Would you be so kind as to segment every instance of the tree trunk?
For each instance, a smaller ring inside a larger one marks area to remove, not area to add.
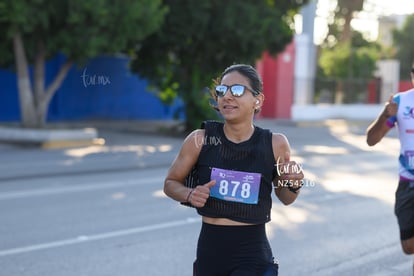
[[[20,33],[16,33],[13,40],[17,71],[18,88],[21,114],[21,121],[22,127],[29,128],[43,128],[46,123],[48,109],[50,101],[62,83],[71,67],[73,62],[69,60],[64,63],[53,81],[45,91],[45,60],[46,54],[44,44],[39,42],[34,64],[34,93],[33,93],[30,80],[28,64],[22,39]]]
[[[344,17],[345,21],[344,26],[344,28],[340,36],[340,37],[339,41],[342,42],[346,41],[350,41],[352,37],[352,33],[351,22],[353,18],[353,17],[352,13],[346,13]]]
[[[337,104],[343,104],[344,94],[344,81],[342,80],[337,80],[335,96],[334,103]]]
[[[20,107],[21,117],[21,121],[22,127],[28,127],[28,128],[37,126],[36,114],[35,110],[34,101],[30,80],[27,60],[20,32],[16,32],[13,38],[13,45],[16,63],[17,77],[17,84],[19,96]]]
[[[342,33],[340,36],[339,41],[346,41],[351,39],[352,32],[351,23],[351,22],[353,18],[353,13],[356,11],[361,11],[363,8],[364,0],[338,0],[338,5],[340,9],[339,12],[340,16],[344,18],[345,22],[344,23],[344,28]]]
[[[43,91],[37,95],[36,103],[36,111],[38,122],[39,127],[44,127],[46,124],[47,114],[49,107],[50,102],[58,89],[62,84],[62,83],[69,71],[72,66],[72,61],[68,60],[61,66],[58,73],[52,83],[48,86],[46,92],[43,85]],[[35,76],[44,79],[44,67],[41,69],[43,73],[35,73]],[[37,83],[43,81],[39,79],[34,81]],[[44,64],[44,59],[43,62]]]

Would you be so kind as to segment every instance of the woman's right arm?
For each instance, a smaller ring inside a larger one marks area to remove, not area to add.
[[[374,122],[367,128],[366,135],[366,141],[369,146],[373,146],[380,142],[387,133],[391,128],[387,123],[387,119],[392,116],[395,116],[398,110],[398,104],[393,100],[394,96],[391,95],[382,112],[378,116]]]
[[[196,163],[204,141],[205,130],[201,129],[198,129],[189,134],[184,141],[180,150],[178,154],[172,163],[169,169],[166,177],[164,183],[164,193],[171,198],[177,201],[182,202],[187,202],[192,189],[184,186],[184,182],[186,177],[190,172],[193,167]]]

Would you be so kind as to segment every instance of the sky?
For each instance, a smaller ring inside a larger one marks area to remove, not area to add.
[[[399,24],[402,24],[405,15],[414,14],[414,0],[364,0],[364,4],[363,11],[358,13],[358,17],[352,23],[352,27],[364,33],[367,33],[369,39],[374,40],[378,37],[378,23],[377,18],[385,16],[394,16]],[[336,0],[317,0],[317,7],[315,21],[315,43],[319,44],[321,40],[325,36],[327,29],[326,30],[327,18],[331,15],[329,11],[334,9],[336,5]]]

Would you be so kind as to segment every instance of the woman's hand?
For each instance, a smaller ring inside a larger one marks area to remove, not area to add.
[[[190,193],[188,198],[188,202],[193,206],[199,208],[204,207],[205,204],[210,195],[210,189],[216,184],[216,180],[211,180],[211,181],[203,185],[196,186]]]

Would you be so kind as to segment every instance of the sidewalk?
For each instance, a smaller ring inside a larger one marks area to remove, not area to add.
[[[65,142],[65,146],[46,148],[30,143],[0,143],[0,180],[8,180],[59,175],[66,175],[96,172],[115,172],[121,170],[133,170],[165,165],[171,162],[182,142],[182,138],[173,137],[163,134],[164,128],[169,126],[172,122],[150,122],[92,122],[51,124],[47,127],[61,129],[72,129],[77,130],[87,128],[96,130],[97,137],[106,141],[101,144],[78,144]]]
[[[29,147],[22,145],[0,143],[0,179],[27,178],[39,176],[107,171],[144,169],[146,168],[168,166],[176,155],[184,139],[184,136],[173,136],[168,134],[168,129],[177,125],[177,122],[167,121],[136,121],[132,122],[125,121],[121,122],[90,122],[66,124],[58,124],[62,128],[76,128],[91,127],[95,129],[98,137],[106,141],[101,145],[73,145],[66,147],[47,149],[39,147]],[[292,148],[292,154],[299,155],[306,152],[307,145],[319,145],[325,147],[348,147],[350,152],[357,149],[340,141],[333,131],[346,134],[351,132],[362,137],[369,122],[355,121],[334,120],[315,122],[295,122],[284,120],[278,120],[260,119],[255,122],[258,126],[285,134],[288,138]]]
[[[183,129],[183,123],[179,121],[167,120],[147,120],[137,121],[139,120],[129,121],[124,120],[122,121],[94,121],[49,123],[46,129],[32,130],[34,129],[23,129],[11,124],[0,124],[0,146],[7,144],[15,139],[16,143],[28,141],[31,139],[35,142],[39,142],[43,139],[58,140],[71,139],[75,140],[82,139],[89,139],[98,138],[98,131],[109,130],[119,132],[127,132],[140,134],[171,135],[171,130],[178,131]],[[271,129],[288,126],[301,128],[306,127],[316,128],[319,127],[334,127],[339,126],[358,127],[362,127],[366,128],[370,122],[362,120],[359,121],[353,120],[354,121],[338,119],[315,121],[299,121],[272,119],[256,119],[255,124],[261,127]],[[49,131],[56,131],[53,133]]]
[[[47,149],[56,148],[69,148],[96,145],[105,145],[105,139],[99,136],[98,130],[109,130],[121,132],[133,132],[147,134],[168,134],[168,131],[174,128],[180,130],[180,123],[172,121],[135,121],[131,122],[127,121],[90,121],[86,122],[71,122],[49,123],[45,129],[33,129],[21,128],[13,124],[6,124],[0,125],[0,150],[6,148],[10,148],[10,145],[29,147],[38,147]]]
[[[151,145],[153,141],[159,144],[164,139],[168,141],[175,140],[183,141],[185,134],[177,135],[177,129],[183,129],[182,122],[168,120],[162,121],[159,120],[155,121],[147,120],[145,121],[99,121],[77,122],[49,123],[48,127],[57,131],[55,134],[46,134],[42,137],[29,130],[26,134],[18,134],[22,138],[16,138],[15,141],[1,138],[11,134],[12,131],[7,129],[7,125],[0,126],[0,151],[1,152],[16,150],[16,151],[40,149],[71,149],[97,145],[111,147],[118,145]],[[363,135],[370,122],[366,121],[329,120],[319,121],[303,121],[297,122],[289,120],[265,119],[259,119],[255,121],[256,125],[274,132],[278,132],[283,133],[288,136],[289,140],[301,139],[310,139],[317,134],[323,132],[326,134],[331,130],[336,129],[341,129],[344,131],[349,131]],[[42,146],[40,143],[27,143],[31,135],[33,139],[54,138],[61,142],[49,147]],[[85,143],[76,143],[77,140],[84,141],[90,140]],[[98,143],[92,143],[94,139],[102,140]],[[70,143],[71,139],[76,142]],[[17,127],[13,131],[17,132]],[[63,142],[67,139],[67,143]]]

